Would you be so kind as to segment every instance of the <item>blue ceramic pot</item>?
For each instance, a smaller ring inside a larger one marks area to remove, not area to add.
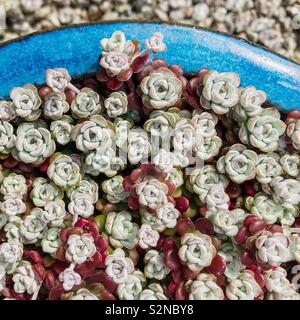
[[[11,87],[23,85],[27,83],[43,84],[45,80],[45,70],[49,68],[65,67],[73,77],[97,71],[99,67],[98,58],[101,52],[99,40],[109,36],[116,30],[123,30],[129,39],[144,40],[157,31],[163,32],[168,50],[157,55],[166,59],[168,63],[178,63],[187,71],[197,71],[201,68],[207,68],[219,71],[230,71],[238,73],[241,77],[242,86],[253,85],[268,93],[269,101],[284,110],[289,110],[299,108],[300,100],[300,66],[264,48],[239,39],[215,32],[187,26],[152,22],[143,22],[131,21],[125,22],[117,21],[103,23],[79,25],[31,35],[17,40],[5,43],[0,46],[0,96],[5,99],[9,94]]]

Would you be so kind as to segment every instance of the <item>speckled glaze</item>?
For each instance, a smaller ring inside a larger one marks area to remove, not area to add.
[[[300,102],[300,66],[259,46],[254,45],[239,39],[215,32],[181,25],[173,25],[154,22],[123,22],[119,21],[94,24],[80,25],[31,35],[16,41],[9,42],[0,46],[0,97],[5,98],[9,95],[9,91],[12,87],[30,83],[43,84],[45,80],[45,70],[49,68],[62,67],[67,68],[70,74],[74,77],[99,70],[98,58],[101,52],[99,40],[109,36],[116,30],[123,30],[129,39],[144,40],[158,30],[164,34],[164,40],[168,47],[167,51],[156,55],[166,59],[168,63],[178,63],[187,71],[197,71],[201,68],[207,68],[222,71],[232,71],[238,73],[241,77],[241,84],[245,86],[251,84],[268,93],[269,100],[284,110],[289,110],[299,108]]]

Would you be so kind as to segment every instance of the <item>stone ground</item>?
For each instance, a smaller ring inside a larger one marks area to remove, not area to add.
[[[176,21],[200,26],[236,35],[264,45],[281,54],[300,62],[300,0],[165,0],[41,0],[0,0],[0,21],[1,25],[0,36],[0,41],[6,40],[39,30],[89,21],[100,21],[116,19],[135,19],[139,18],[148,19],[159,19],[163,21]]]

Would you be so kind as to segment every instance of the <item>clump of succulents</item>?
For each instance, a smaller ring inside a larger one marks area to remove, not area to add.
[[[151,59],[150,54],[167,50],[162,34],[158,32],[145,41],[143,51],[138,40],[127,40],[123,32],[117,31],[109,38],[101,40],[100,72],[83,80],[73,80],[66,69],[58,68],[46,70],[46,85],[39,88],[31,84],[11,89],[10,100],[0,100],[0,296],[5,299],[28,300],[165,300],[169,299],[212,300],[300,300],[297,278],[291,269],[300,262],[300,157],[300,121],[297,111],[289,112],[284,121],[276,108],[266,104],[267,94],[254,86],[241,87],[239,74],[203,69],[196,73],[185,74],[179,65],[170,65],[162,58]]]

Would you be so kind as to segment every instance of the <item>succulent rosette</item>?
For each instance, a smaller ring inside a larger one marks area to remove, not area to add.
[[[255,151],[247,149],[244,145],[240,144],[236,144],[231,146],[225,156],[220,157],[217,162],[217,167],[219,172],[224,174],[226,173],[230,178],[234,182],[239,184],[245,182],[245,181],[254,179],[256,175],[256,166],[258,159],[258,157]]]
[[[292,177],[296,177],[298,176],[300,172],[299,168],[300,164],[300,159],[298,155],[296,154],[286,154],[280,157],[280,163],[285,173]]]
[[[35,206],[39,207],[43,207],[45,206],[47,202],[52,201],[58,199],[62,199],[64,195],[63,191],[61,191],[52,181],[51,183],[48,179],[41,177],[39,177],[33,180],[32,189],[30,193],[30,197]]]
[[[27,122],[21,123],[18,127],[16,134],[16,139],[14,147],[12,150],[12,155],[17,161],[21,161],[32,164],[33,166],[37,166],[42,163],[55,152],[56,146],[54,140],[52,140],[50,131],[47,128],[45,122],[40,120],[33,122]]]
[[[224,300],[224,294],[222,288],[218,286],[216,277],[212,274],[210,274],[200,273],[195,280],[190,280],[186,283],[185,288],[189,295],[189,300]]]
[[[170,134],[172,129],[174,128],[177,121],[179,117],[177,113],[173,112],[157,110],[150,112],[149,119],[145,121],[144,125],[144,129],[153,136],[165,136]]]
[[[203,88],[202,93],[200,97],[200,102],[203,108],[210,110],[211,109],[217,114],[224,114],[229,112],[230,108],[234,107],[239,102],[240,92],[239,94],[240,79],[238,75],[234,73],[227,72],[221,73],[214,71],[208,71],[203,78]]]
[[[31,295],[32,294],[37,290],[38,286],[38,284],[35,273],[30,263],[26,261],[21,261],[14,274],[12,278],[14,291],[17,293],[25,293],[25,292]]]
[[[150,143],[148,135],[143,129],[139,128],[135,128],[130,131],[128,135],[128,145],[127,147],[128,159],[131,164],[136,164],[140,163],[148,158],[151,152],[151,143]]]
[[[205,198],[205,202],[207,205],[208,210],[217,212],[219,211],[228,209],[228,203],[230,200],[229,196],[225,193],[224,186],[221,184],[216,184],[211,186]]]
[[[199,195],[200,200],[204,202],[209,190],[213,185],[220,184],[220,183],[226,188],[229,182],[225,175],[219,174],[215,166],[211,165],[205,165],[201,168],[193,170],[187,183],[187,186],[190,191],[195,193]]]
[[[47,118],[53,120],[57,120],[63,117],[64,114],[67,113],[70,107],[67,101],[66,102],[66,97],[64,93],[62,92],[57,92],[59,93],[54,92],[50,92],[45,96],[44,101],[43,110],[45,118]]]
[[[204,138],[211,138],[215,136],[216,134],[216,130],[215,128],[218,122],[218,118],[213,114],[211,114],[207,112],[203,112],[201,113],[194,110],[192,120],[197,136],[200,136]]]
[[[240,88],[240,95],[239,102],[233,109],[233,117],[238,121],[246,121],[249,117],[253,117],[258,116],[262,113],[262,106],[264,102],[265,102],[267,98],[267,94],[264,91],[258,90],[253,86],[249,86],[244,88]]]
[[[63,287],[66,291],[71,290],[74,286],[79,285],[80,285],[82,279],[81,278],[80,274],[76,272],[71,268],[66,268],[63,272],[59,274],[59,280],[63,283]]]
[[[221,247],[221,249],[218,253],[224,260],[226,263],[226,268],[224,272],[224,276],[225,275],[227,279],[234,279],[238,278],[240,274],[240,273],[247,267],[242,264],[241,259],[241,254],[240,249],[236,245],[229,242],[225,242]]]
[[[142,81],[140,85],[140,89],[142,93],[142,97],[143,103],[146,108],[153,109],[162,109],[175,106],[178,102],[182,94],[183,86],[181,80],[168,68],[163,67],[153,71],[146,77]]]
[[[20,117],[25,119],[27,121],[34,121],[38,119],[41,113],[40,107],[42,103],[41,98],[39,97],[37,88],[34,85],[28,84],[22,87],[16,87],[12,89],[10,93],[10,97],[13,102],[13,106],[15,114]]]
[[[43,220],[48,224],[53,227],[58,227],[63,225],[64,219],[65,218],[67,214],[64,201],[60,199],[56,199],[56,200],[49,201],[44,205]]]
[[[5,155],[10,153],[15,143],[16,138],[14,134],[14,130],[12,125],[8,122],[6,121],[0,120],[0,154],[1,154]]]
[[[26,205],[23,201],[19,196],[20,195],[11,194],[13,195],[6,196],[5,200],[0,204],[0,212],[4,214],[8,217],[22,214],[26,212]]]
[[[114,212],[110,212],[106,217],[105,230],[108,236],[109,241],[112,246],[116,248],[120,248],[133,249],[136,245],[138,243],[138,239],[137,235],[139,230],[138,225],[134,222],[132,222],[132,215],[127,211],[122,211],[118,213]]]
[[[80,216],[84,218],[88,218],[93,215],[94,211],[93,199],[91,194],[87,193],[78,193],[78,194],[74,196],[71,202],[69,203],[68,208],[68,212],[73,215],[74,218],[75,216],[75,219]]]
[[[292,145],[296,150],[300,150],[300,119],[293,121],[289,124],[288,125],[286,131],[287,136],[289,137],[292,143]]]
[[[181,245],[178,253],[181,261],[192,271],[196,272],[200,272],[203,268],[208,267],[211,263],[216,254],[216,249],[212,243],[211,239],[208,235],[202,234],[199,232],[195,232],[193,233],[185,233],[181,238]]]
[[[209,138],[200,139],[196,139],[194,149],[196,156],[197,156],[205,161],[209,160],[213,158],[218,155],[219,152],[222,145],[222,139],[216,135],[216,136]]]
[[[280,176],[283,172],[283,170],[280,164],[280,158],[277,154],[273,153],[268,153],[270,154],[259,154],[256,166],[256,178],[259,182],[263,184],[267,184],[271,182],[274,177]]]
[[[117,203],[127,201],[127,199],[129,195],[129,193],[124,191],[123,184],[124,179],[121,175],[117,175],[113,177],[102,182],[101,186],[103,191],[105,194],[107,200],[111,203]]]
[[[20,242],[12,240],[13,241],[9,241],[1,243],[0,248],[0,265],[3,266],[7,274],[12,274],[16,269],[18,265],[20,260],[22,259],[23,251],[23,246]]]
[[[21,198],[27,193],[28,187],[27,189],[26,179],[21,175],[15,173],[11,173],[6,177],[2,180],[1,185],[0,191],[3,196],[11,196],[15,195],[20,197]]]
[[[98,192],[99,188],[97,183],[92,179],[87,176],[81,180],[79,185],[72,187],[66,191],[66,194],[71,201],[76,197],[81,194],[87,194],[91,196],[92,203],[96,203],[97,202],[99,197]]]
[[[59,234],[61,229],[56,227],[52,227],[52,228],[47,229],[45,236],[42,240],[41,243],[41,245],[43,252],[48,253],[54,257],[55,259],[55,255],[59,247],[60,248],[62,246],[62,242],[60,239]]]
[[[167,276],[170,271],[166,266],[163,259],[163,254],[155,250],[149,250],[144,257],[144,261],[145,265],[144,272],[145,276],[150,279],[162,280],[163,279]]]
[[[46,82],[49,87],[55,92],[57,93],[64,92],[65,90],[68,86],[70,84],[71,78],[67,70],[63,68],[57,68],[53,69],[48,69],[46,72]]]
[[[111,94],[104,102],[104,106],[109,117],[114,118],[127,113],[128,101],[127,94],[122,91],[112,92]]]
[[[0,100],[0,118],[2,121],[6,121],[9,122],[12,120],[16,118],[16,114],[14,109],[13,106],[13,102],[11,101]]]
[[[253,146],[264,152],[272,152],[277,150],[279,146],[279,140],[281,136],[285,133],[286,127],[285,123],[280,119],[280,112],[275,108],[271,107],[263,109],[263,110],[259,116],[252,117],[247,121],[246,125],[242,126],[239,132],[239,137],[242,142]]]
[[[75,186],[79,184],[81,180],[81,174],[79,165],[69,156],[62,154],[57,153],[51,158],[49,166],[47,172],[48,177],[54,182],[56,186],[63,190],[66,190],[71,187]]]
[[[114,122],[115,128],[115,139],[116,144],[119,148],[126,149],[127,147],[128,135],[130,131],[130,130],[133,126],[134,122],[132,119],[125,120],[119,117],[117,117]]]
[[[112,130],[113,125],[100,115],[95,115],[97,116],[93,116],[88,120],[76,125],[72,130],[71,136],[73,141],[75,141],[77,149],[81,151],[86,152],[98,149],[101,151],[105,151],[112,146],[112,139],[114,134]]]
[[[229,300],[253,300],[258,299],[258,297],[262,295],[262,290],[260,286],[256,281],[253,272],[247,270],[247,271],[242,272],[236,279],[231,279],[226,287],[226,295]]]
[[[283,202],[287,202],[293,205],[298,205],[300,202],[300,181],[291,178],[285,179],[282,177],[278,177],[274,179],[273,179],[271,183],[270,184],[270,190],[274,200],[277,202],[281,203]]]
[[[164,293],[163,289],[160,284],[156,283],[151,283],[147,288],[142,291],[139,297],[139,300],[168,300],[168,299]]]
[[[100,113],[102,109],[102,105],[99,94],[93,90],[89,88],[82,88],[75,98],[71,104],[71,109],[72,113],[75,118],[86,118],[91,116],[100,114]]]
[[[118,285],[117,292],[120,300],[138,300],[139,296],[143,290],[144,287],[146,283],[146,279],[144,274],[141,271],[137,270],[132,273],[128,275],[127,280],[126,282],[123,282]]]
[[[58,144],[63,145],[67,145],[71,140],[71,134],[73,127],[72,122],[73,124],[73,120],[71,117],[67,116],[63,116],[58,120],[51,122],[50,129],[51,134],[53,138]]]

